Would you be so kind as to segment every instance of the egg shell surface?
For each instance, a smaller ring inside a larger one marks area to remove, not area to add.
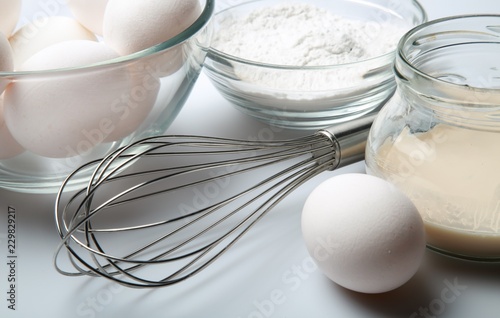
[[[351,290],[364,293],[380,293],[389,291],[399,287],[408,281],[417,271],[423,258],[426,243],[423,220],[414,205],[404,194],[387,181],[366,174],[343,174],[331,178],[318,185],[307,198],[302,213],[302,228],[303,238],[309,253],[326,276],[339,285]]]
[[[130,92],[132,84],[129,72],[125,66],[111,66],[104,68],[88,68],[82,71],[66,72],[59,74],[50,73],[46,76],[33,76],[24,78],[10,84],[5,91],[5,107],[4,112],[6,124],[14,137],[24,148],[42,156],[54,158],[61,158],[88,154],[94,146],[101,144],[109,133],[113,131],[120,120],[120,113],[113,109],[112,105],[118,102],[121,96]],[[79,40],[57,43],[39,52],[24,63],[21,69],[32,71],[83,66],[115,58],[119,55],[100,42]]]
[[[14,61],[12,49],[8,40],[4,35],[0,33],[0,72],[9,72],[13,71],[14,67]]]
[[[12,72],[14,68],[14,64],[13,53],[10,45],[7,39],[4,35],[0,33],[0,72]],[[2,76],[0,79],[0,94],[2,94],[5,88],[10,81]]]
[[[73,15],[81,24],[94,33],[98,35],[102,35],[103,23],[104,14],[108,0],[65,0],[70,10]]]
[[[24,152],[24,148],[14,139],[4,120],[3,110],[4,106],[3,105],[4,103],[3,96],[0,96],[0,159],[6,159],[14,157],[23,152]]]
[[[0,0],[0,32],[4,34],[7,38],[11,35],[15,28],[17,24],[20,17],[22,6],[22,0]]]
[[[40,21],[26,24],[14,33],[9,40],[13,50],[15,70],[18,70],[24,62],[36,53],[54,44],[66,41],[77,40],[82,40],[97,41],[96,36],[90,31],[81,25],[79,22],[72,18],[63,16],[52,16]]]
[[[25,151],[12,136],[5,122],[3,113],[4,103],[2,94],[0,97],[0,159],[5,159],[13,157]],[[4,71],[11,72],[14,64],[11,47],[6,37],[0,33],[0,72]],[[3,78],[0,78],[0,94],[3,92],[9,81]]]
[[[103,34],[104,42],[121,55],[126,55],[131,54],[161,43],[171,38],[185,30],[198,18],[201,13],[201,6],[198,0],[144,0],[140,1],[134,0],[109,0],[104,16],[103,25]]]
[[[119,115],[119,119],[116,123],[113,130],[108,134],[104,140],[106,142],[118,140],[136,131],[149,115],[155,104],[158,96],[161,85],[160,80],[156,71],[150,68],[148,64],[142,61],[138,61],[127,66],[130,73],[131,79],[131,85],[130,90],[121,96],[112,106],[112,111]]]

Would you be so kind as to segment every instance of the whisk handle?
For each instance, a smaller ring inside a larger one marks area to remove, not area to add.
[[[333,170],[365,159],[365,150],[369,131],[374,120],[378,113],[378,112],[375,113],[371,113],[356,119],[337,124],[333,126],[318,131],[318,133],[325,135],[332,141],[336,153],[335,157],[335,161],[330,169]]]

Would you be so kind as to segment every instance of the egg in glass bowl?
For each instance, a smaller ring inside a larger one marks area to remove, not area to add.
[[[417,1],[409,0],[294,0],[256,0],[233,2],[214,14],[214,37],[205,64],[204,70],[218,91],[238,109],[269,124],[294,129],[317,129],[362,116],[378,108],[394,93],[395,83],[392,66],[399,39],[411,28],[426,21],[427,17],[425,10]]]
[[[0,188],[21,192],[48,193],[56,191],[66,176],[78,167],[104,156],[115,149],[140,139],[164,133],[182,108],[200,74],[212,36],[210,23],[215,7],[214,0],[165,1],[161,0],[134,1],[128,0],[77,0],[55,1],[49,3],[16,0],[0,1]],[[86,180],[74,180],[75,186]]]

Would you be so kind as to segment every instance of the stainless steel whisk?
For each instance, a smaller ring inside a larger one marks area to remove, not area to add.
[[[131,287],[162,287],[180,282],[198,273],[216,260],[232,246],[258,221],[293,190],[323,171],[332,170],[363,159],[368,132],[376,114],[371,114],[357,119],[339,124],[306,137],[292,140],[261,142],[197,136],[161,136],[144,139],[117,150],[101,160],[89,163],[73,172],[63,183],[56,198],[55,213],[56,224],[61,241],[54,258],[54,265],[60,273],[72,276],[101,276]],[[74,190],[74,182],[88,177],[88,184],[79,190]],[[62,259],[62,250],[67,250],[68,258]],[[260,175],[270,175],[262,180]]]

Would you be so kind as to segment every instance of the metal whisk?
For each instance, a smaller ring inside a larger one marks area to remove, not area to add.
[[[131,287],[162,287],[180,282],[198,273],[216,260],[232,246],[258,221],[293,190],[323,171],[332,170],[363,159],[368,131],[376,114],[371,114],[318,132],[310,136],[292,140],[263,142],[194,136],[161,136],[144,139],[114,152],[101,160],[89,163],[75,171],[64,181],[56,198],[55,219],[61,241],[54,258],[54,265],[60,273],[72,276],[88,275],[101,276]],[[88,177],[88,184],[80,190],[71,190],[73,181]],[[259,180],[263,174],[270,177]],[[62,258],[64,249],[68,258]]]

